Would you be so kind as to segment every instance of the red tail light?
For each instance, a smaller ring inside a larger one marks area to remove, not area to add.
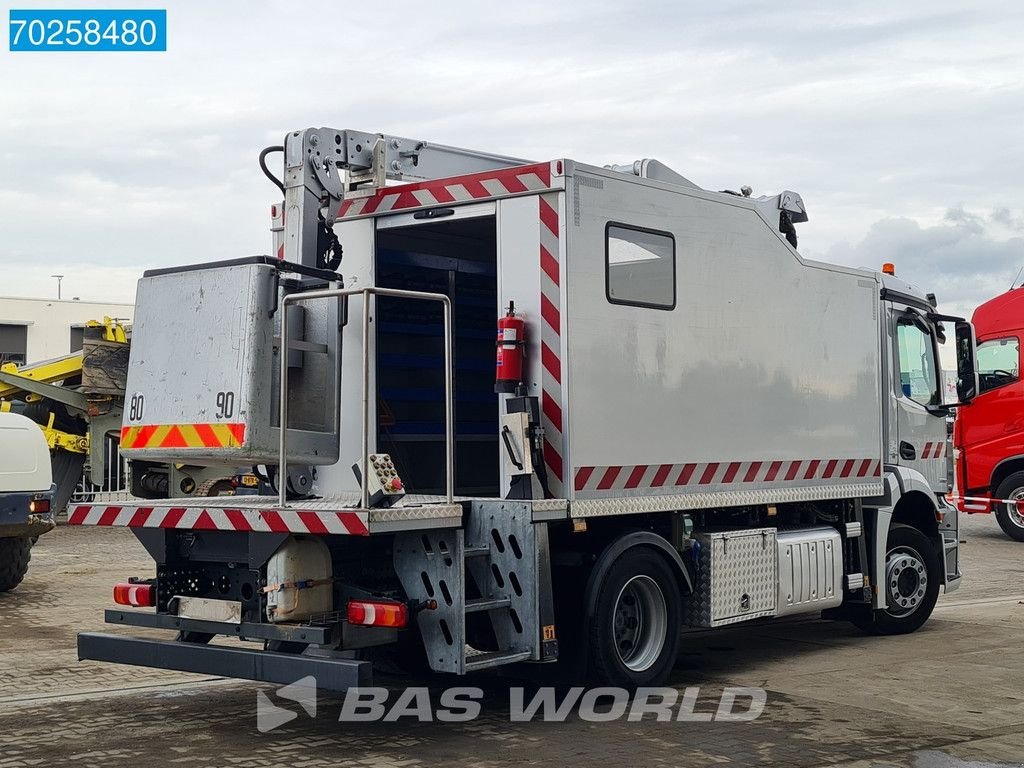
[[[347,615],[348,623],[356,625],[401,628],[407,626],[408,620],[408,609],[405,604],[392,601],[363,601],[351,600],[348,604]]]
[[[50,510],[50,503],[49,499],[43,498],[35,498],[30,501],[29,506],[29,511],[33,514],[48,513]]]
[[[151,607],[155,605],[156,591],[154,585],[142,583],[117,583],[113,589],[114,600],[117,604],[138,607]]]

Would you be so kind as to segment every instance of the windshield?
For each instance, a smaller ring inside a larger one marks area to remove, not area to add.
[[[937,372],[936,357],[931,334],[911,320],[900,320],[898,326],[898,342],[900,381],[903,394],[910,399],[922,405],[937,405],[941,403]]]
[[[1015,337],[986,340],[978,344],[976,358],[981,393],[1019,380],[1019,340]]]

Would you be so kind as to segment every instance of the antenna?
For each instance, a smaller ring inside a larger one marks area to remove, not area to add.
[[[1008,290],[1013,290],[1014,287],[1017,281],[1020,277],[1022,272],[1024,272],[1024,265],[1022,265],[1011,284]]]

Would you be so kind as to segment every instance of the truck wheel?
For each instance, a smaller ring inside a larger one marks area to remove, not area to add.
[[[1018,542],[1024,542],[1024,516],[1016,504],[1009,504],[1001,503],[995,505],[995,514],[998,524],[1006,535]],[[1024,499],[1024,472],[1015,472],[1002,481],[996,491],[996,498],[1010,500]]]
[[[10,591],[20,584],[26,574],[31,556],[32,541],[28,538],[0,538],[0,592]]]
[[[930,616],[936,602],[942,577],[940,560],[934,544],[919,530],[910,526],[895,524],[890,529],[887,542],[885,595],[888,609],[876,611],[868,610],[853,619],[854,623],[865,632],[880,635],[907,634],[920,628]]]
[[[623,554],[608,571],[599,585],[595,613],[589,625],[589,644],[592,678],[604,684],[627,687],[648,685],[666,679],[676,659],[680,635],[680,589],[675,575],[666,560],[649,549],[635,548]]]

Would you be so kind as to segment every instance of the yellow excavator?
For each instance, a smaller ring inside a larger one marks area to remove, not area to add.
[[[114,319],[105,316],[102,322],[89,321],[84,329],[82,350],[57,358],[19,366],[9,363],[0,366],[0,411],[18,412],[36,422],[42,430],[50,450],[53,481],[56,486],[52,507],[56,514],[63,511],[82,477],[83,467],[88,459],[92,483],[98,486],[104,484],[109,457],[105,435],[119,432],[123,407],[129,351],[128,329]]]

